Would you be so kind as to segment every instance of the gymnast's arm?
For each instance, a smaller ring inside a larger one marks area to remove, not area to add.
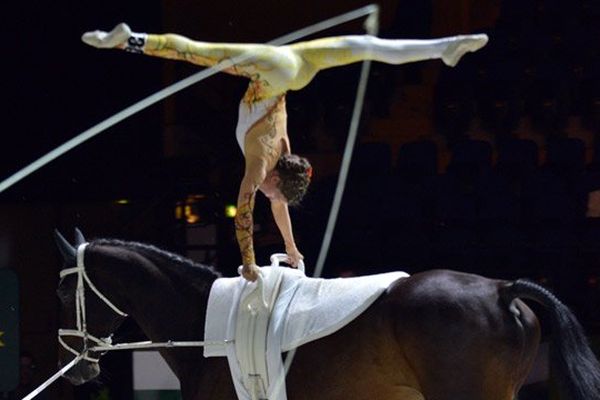
[[[245,174],[240,185],[237,207],[237,213],[235,219],[235,226],[236,236],[241,253],[243,266],[242,275],[247,279],[251,281],[256,281],[258,274],[258,268],[256,264],[253,243],[253,228],[254,224],[253,215],[254,205],[256,193],[266,176],[266,163],[260,158],[249,154],[246,159],[246,167]]]
[[[276,223],[280,231],[285,243],[286,252],[289,258],[289,262],[293,267],[297,267],[299,262],[304,258],[297,248],[294,239],[289,211],[287,202],[273,199],[271,201],[271,209]]]

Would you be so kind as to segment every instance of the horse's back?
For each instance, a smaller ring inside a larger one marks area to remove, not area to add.
[[[524,303],[517,301],[518,317],[509,311],[509,306],[500,298],[499,289],[507,282],[445,270],[435,270],[421,273],[396,281],[370,308],[349,324],[333,334],[300,347],[288,377],[288,396],[289,400],[328,399],[360,400],[366,399],[407,400],[512,400],[515,392],[522,383],[535,356],[540,333],[537,319]]]
[[[308,400],[316,398],[326,400],[353,400],[374,399],[397,400],[424,400],[418,388],[418,382],[405,358],[394,334],[394,319],[390,318],[389,309],[386,302],[390,295],[384,294],[364,312],[347,325],[330,335],[304,345],[298,348],[293,364],[287,377],[288,400]]]
[[[539,337],[539,327],[536,316],[524,303],[517,301],[519,316],[509,311],[509,305],[502,300],[499,289],[508,282],[447,270],[434,270],[417,274],[397,282],[391,287],[381,305],[389,310],[395,336],[419,381],[426,399],[511,399],[525,378],[535,356]]]

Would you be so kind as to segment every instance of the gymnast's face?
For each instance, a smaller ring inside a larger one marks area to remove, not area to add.
[[[288,203],[286,199],[279,189],[280,178],[277,171],[269,171],[264,181],[259,188],[264,195],[272,201],[276,201]]]

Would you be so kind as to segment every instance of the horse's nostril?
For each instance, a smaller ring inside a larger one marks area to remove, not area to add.
[[[83,378],[79,376],[76,377],[68,375],[66,377],[69,381],[72,384],[78,386],[83,384],[87,381],[83,379]]]
[[[80,360],[74,365],[68,369],[64,372],[63,377],[67,379],[71,384],[76,385],[80,385],[90,381],[97,377],[100,373],[100,368],[98,364],[93,362],[89,362],[85,360]],[[59,360],[58,364],[60,368],[64,368],[64,366],[70,364],[68,363],[72,361]]]

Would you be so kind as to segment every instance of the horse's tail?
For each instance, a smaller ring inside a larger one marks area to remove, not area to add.
[[[529,299],[541,304],[550,310],[552,325],[552,344],[550,358],[552,368],[556,373],[562,397],[574,400],[583,400],[600,399],[600,364],[591,349],[582,327],[571,310],[560,301],[549,291],[539,285],[526,280],[519,279],[505,286],[501,290],[502,297],[508,304],[516,298]]]

